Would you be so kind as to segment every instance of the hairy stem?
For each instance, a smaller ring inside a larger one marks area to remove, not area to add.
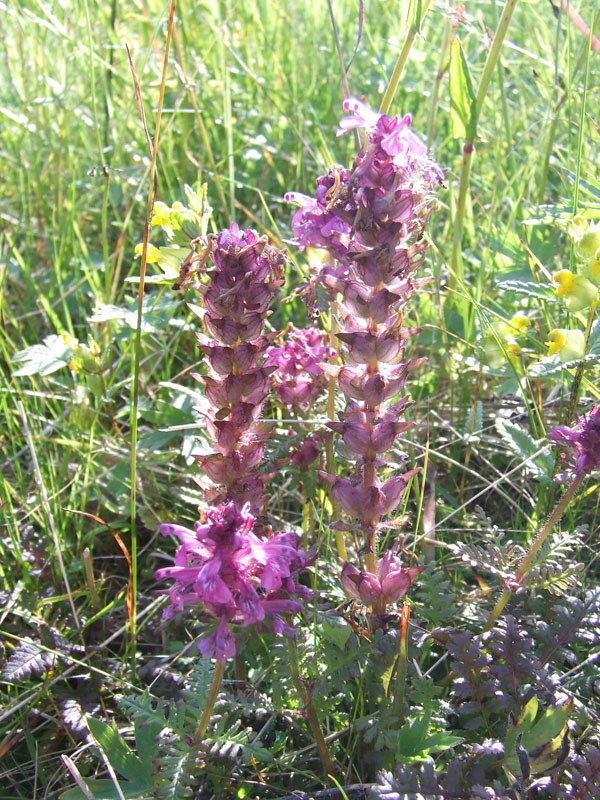
[[[219,661],[216,661],[213,677],[204,709],[199,723],[196,729],[192,742],[192,746],[196,747],[200,745],[205,735],[214,707],[222,681],[225,669],[225,665]]]
[[[401,614],[401,630],[397,671],[393,697],[392,711],[394,715],[400,716],[402,713],[405,691],[408,662],[408,625],[410,613],[410,607],[408,603],[403,603]]]
[[[586,365],[582,362],[578,365],[571,388],[571,394],[566,416],[563,422],[564,425],[569,426],[572,421],[579,396],[579,392],[585,366]],[[586,352],[590,335],[598,306],[598,301],[595,301],[590,307],[585,332],[585,339],[584,352]]]
[[[539,532],[522,562],[515,576],[515,583],[520,585],[530,568],[535,557],[539,551],[548,535],[564,513],[569,504],[576,494],[586,473],[578,473],[569,487],[548,518],[545,524]],[[512,594],[511,589],[505,589],[495,606],[484,629],[485,632],[491,629],[504,609]]]
[[[311,732],[314,738],[324,770],[328,776],[335,776],[337,772],[328,750],[320,725],[317,713],[312,700],[311,694],[303,682],[299,670],[298,655],[296,641],[293,639],[288,639],[288,648],[291,678],[295,688],[299,695],[304,707]]]

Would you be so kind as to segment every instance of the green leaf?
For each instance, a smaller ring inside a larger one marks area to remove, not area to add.
[[[140,706],[148,713],[145,717],[139,714],[134,722],[134,728],[137,753],[144,765],[145,770],[149,775],[153,770],[152,763],[158,754],[159,750],[159,746],[157,738],[166,725],[164,714],[159,714],[158,719],[152,719],[153,711],[152,702],[147,691],[138,699]]]
[[[59,335],[51,335],[44,338],[43,344],[35,344],[15,354],[12,358],[13,363],[24,365],[12,374],[15,376],[38,375],[48,375],[67,366],[71,358],[71,349]]]
[[[427,712],[418,715],[411,721],[407,720],[399,732],[397,738],[397,755],[407,758],[412,758],[425,755],[423,748],[428,735],[431,713]]]
[[[513,776],[519,775],[521,770],[517,750],[517,738],[521,735],[520,747],[526,752],[533,773],[538,774],[551,770],[564,758],[566,740],[567,724],[575,702],[570,698],[560,706],[549,708],[535,721],[538,711],[538,699],[534,696],[523,709],[517,721],[509,724],[504,743],[504,767]]]
[[[149,789],[151,785],[150,776],[146,766],[131,750],[117,730],[94,717],[87,716],[86,720],[90,731],[94,739],[116,772],[146,789]]]
[[[524,733],[522,744],[529,752],[534,752],[537,748],[541,748],[561,734],[570,717],[574,703],[572,696],[566,702],[559,706],[548,709],[529,732]]]
[[[445,731],[439,731],[426,738],[423,747],[423,751],[425,754],[442,752],[443,751],[455,747],[464,741],[464,737],[457,736]]]
[[[452,41],[451,46],[449,73],[450,107],[453,136],[473,142],[475,138],[477,125],[475,95],[463,49],[459,38],[455,37]]]
[[[483,404],[479,399],[469,411],[463,426],[463,434],[465,442],[474,443],[479,442],[481,433],[483,429]]]
[[[540,451],[540,444],[535,441],[532,436],[521,427],[502,418],[497,418],[496,423],[496,428],[502,438],[507,444],[512,453],[524,461]],[[539,480],[548,481],[552,480],[554,460],[549,453],[540,453],[536,458],[525,465],[526,470]],[[542,444],[546,444],[545,440]]]
[[[527,281],[515,279],[504,279],[497,282],[498,288],[508,291],[514,291],[521,297],[529,297],[548,302],[558,303],[559,301],[550,285],[545,286],[534,281]]]
[[[321,628],[324,638],[336,645],[339,649],[343,650],[345,647],[352,632],[350,626],[343,622],[338,622],[332,625],[329,621],[324,620],[321,626]]]
[[[546,357],[531,366],[528,371],[529,377],[542,378],[556,376],[567,370],[576,369],[580,364],[592,366],[600,362],[600,355],[596,354],[589,354],[581,359],[577,359],[563,363],[560,361],[560,357],[557,354],[550,357]]]

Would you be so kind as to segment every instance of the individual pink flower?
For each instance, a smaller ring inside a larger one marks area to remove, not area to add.
[[[557,426],[548,434],[549,438],[561,445],[571,448],[576,458],[573,470],[576,474],[587,473],[600,468],[600,405],[594,405],[589,414],[577,418],[577,426],[573,428],[562,426]]]
[[[347,513],[359,519],[364,523],[369,524],[378,520],[381,516],[391,513],[399,504],[411,478],[417,473],[419,469],[414,469],[400,476],[393,476],[382,482],[375,476],[372,483],[368,484],[361,480],[351,480],[331,475],[323,471],[318,471],[319,476],[332,485],[332,496]]]
[[[313,434],[304,438],[299,445],[293,451],[290,458],[291,462],[302,472],[305,472],[308,468],[319,456],[321,452],[323,442],[322,437],[318,434]]]
[[[214,657],[222,662],[236,654],[232,625],[260,625],[269,617],[274,632],[293,636],[293,629],[281,619],[281,613],[298,614],[303,605],[291,596],[305,597],[308,591],[293,578],[309,564],[309,558],[300,547],[296,533],[281,533],[266,539],[257,536],[254,530],[255,519],[247,503],[240,511],[234,503],[207,509],[205,522],[197,522],[194,530],[171,524],[162,524],[159,529],[162,535],[174,535],[181,541],[172,566],[159,569],[154,573],[157,580],[172,578],[174,582],[171,589],[160,592],[169,596],[170,602],[162,617],[167,619],[191,606],[200,606],[205,613],[205,622],[214,619],[219,622],[210,636],[201,640],[199,648],[204,657]]]

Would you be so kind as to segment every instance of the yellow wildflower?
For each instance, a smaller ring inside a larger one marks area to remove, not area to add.
[[[556,294],[559,298],[563,299],[568,310],[572,312],[576,312],[588,307],[598,299],[598,289],[586,277],[574,274],[568,270],[561,270],[553,275],[553,279],[558,285],[556,290]]]
[[[147,248],[147,263],[157,263],[161,257],[160,250],[152,244],[148,243]],[[135,254],[141,255],[143,251],[143,245],[141,243],[135,246]]]
[[[151,222],[152,227],[159,226],[166,227],[170,227],[170,208],[164,203],[160,201],[156,201],[154,204],[152,221]]]
[[[548,341],[545,343],[549,349],[548,356],[559,354],[562,363],[581,358],[585,355],[585,337],[583,331],[579,330],[555,329],[548,334]]]

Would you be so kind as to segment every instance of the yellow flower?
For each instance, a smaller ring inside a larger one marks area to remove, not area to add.
[[[147,249],[147,263],[157,263],[161,257],[160,250],[153,245],[148,242]],[[142,255],[143,249],[143,244],[139,243],[141,244],[136,245],[134,252],[139,255]]]
[[[164,203],[160,201],[156,201],[154,204],[153,213],[151,224],[152,227],[156,226],[169,227],[170,225],[170,208]]]
[[[516,315],[508,321],[500,318],[494,319],[491,326],[497,337],[507,341],[512,341],[514,338],[523,333],[528,329],[530,322],[528,318],[520,315]]]
[[[587,278],[574,274],[568,270],[561,270],[553,275],[553,279],[558,285],[556,290],[556,294],[559,298],[563,299],[568,310],[572,312],[576,312],[588,307],[598,299],[598,289]]]
[[[516,338],[527,330],[530,325],[530,320],[522,315],[516,315],[508,321],[497,317],[491,324],[492,335],[485,337],[484,348],[488,365],[494,369],[504,365],[507,356],[515,366],[522,352],[520,346],[515,342]]]
[[[597,252],[600,247],[600,225],[597,221],[590,224],[582,215],[577,215],[573,219],[569,227],[569,234],[576,244],[576,249],[579,256],[586,262],[595,258]]]
[[[507,344],[506,351],[511,362],[516,366],[522,353],[522,349],[516,342]]]
[[[552,356],[558,353],[562,364],[563,363],[581,358],[585,355],[585,337],[583,331],[579,330],[555,329],[548,334],[548,341],[545,343],[549,348],[548,356]]]
[[[61,336],[65,345],[73,350],[78,344],[78,340],[70,335],[67,331],[62,331]]]
[[[520,334],[526,332],[530,325],[530,321],[527,317],[520,315],[515,315],[509,322],[510,326],[517,329]]]

